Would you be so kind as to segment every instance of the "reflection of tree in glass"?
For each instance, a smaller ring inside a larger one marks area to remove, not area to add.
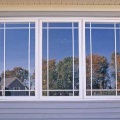
[[[17,77],[22,83],[25,79],[29,78],[28,77],[28,70],[24,69],[21,67],[14,67],[13,70],[6,70],[5,73],[5,78]],[[4,71],[1,75],[2,79],[4,76]]]
[[[52,90],[62,90],[67,89],[72,90],[73,88],[73,57],[66,57],[62,60],[61,60],[57,63],[56,64],[56,60],[52,59],[53,60],[49,60],[48,65],[49,63],[49,89]],[[74,58],[74,71],[75,77],[74,75],[75,79],[74,77],[75,83],[75,89],[78,89],[79,87],[79,62],[78,58]],[[43,60],[42,71],[43,72],[42,75],[43,83],[42,81],[43,89],[43,90],[47,90],[47,61],[45,60]],[[48,92],[50,93],[49,95],[53,96],[53,95],[57,96],[64,95],[69,95],[70,92],[64,91],[59,92],[61,91],[57,92]]]
[[[116,65],[115,64],[115,53],[112,53],[111,58],[111,62],[112,76],[115,80],[116,78],[116,72],[115,67],[117,65],[117,89],[120,89],[120,52],[117,52],[116,55]]]
[[[48,65],[49,63],[48,71],[49,69],[48,73],[49,71],[49,80],[48,78],[49,82],[49,89],[54,89],[55,87],[55,82],[57,78],[56,64],[56,62],[53,58],[52,60],[49,60]],[[47,90],[47,60],[43,59],[42,64],[42,84],[43,90]]]
[[[73,83],[72,85],[73,81],[73,58],[71,57],[67,57],[62,60],[58,62],[60,63],[57,64],[57,74],[58,72],[57,81],[57,88],[62,89],[73,89]]]
[[[108,70],[109,64],[107,60],[104,56],[101,56],[96,54],[92,54],[92,88],[94,89],[106,89],[107,87],[107,83],[108,85],[109,79]],[[91,87],[90,88],[91,82],[91,57],[89,54],[86,58],[86,77],[87,89],[90,89]]]

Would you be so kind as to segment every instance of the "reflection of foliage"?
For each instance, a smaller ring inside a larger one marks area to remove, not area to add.
[[[57,70],[58,74],[57,79],[57,88],[62,89],[72,89],[73,88],[72,84],[73,80],[73,73],[72,75],[73,71],[73,61],[72,57],[69,57],[65,58],[63,60],[59,61],[59,63],[57,65]]]
[[[120,52],[118,52],[116,53],[116,65],[115,65],[115,53],[112,53],[112,55],[111,55],[111,69],[112,69],[112,76],[113,78],[116,79],[116,70],[117,70],[117,88],[120,89]],[[115,67],[117,65],[117,69]],[[115,70],[116,69],[116,70]]]
[[[48,73],[49,71],[48,77],[49,75],[49,88],[50,90],[59,89],[60,90],[64,89],[68,89],[72,90],[73,86],[73,58],[71,57],[67,57],[57,63],[56,62],[54,59],[50,60],[49,59],[48,65],[49,63]],[[75,85],[75,89],[78,89],[79,87],[79,62],[78,58],[74,58],[74,75]],[[42,75],[43,83],[42,81],[43,86],[43,90],[47,90],[47,61],[45,60],[43,60],[42,65],[43,63],[42,68]],[[62,92],[49,92],[49,95],[60,95],[67,94],[70,92],[64,92],[60,91]]]
[[[55,83],[57,75],[56,68],[56,62],[53,58],[53,60],[49,60],[49,64],[48,62],[49,66],[48,71],[49,69],[48,73],[49,71],[49,77],[48,75],[49,79],[49,89],[53,89],[55,85],[54,83]],[[45,60],[43,60],[42,65],[43,63],[42,68],[42,75],[43,83],[42,81],[43,87],[43,89],[47,89],[47,61]]]
[[[109,64],[107,60],[104,56],[96,55],[98,54],[93,54],[92,57],[92,87],[94,89],[105,89],[107,86],[107,82],[109,81],[108,72],[108,66]],[[90,86],[91,82],[90,84],[91,80],[91,57],[90,55],[86,57],[86,73],[87,85],[87,89],[90,89],[91,88]]]
[[[12,77],[16,77],[22,82],[26,79],[28,78],[28,70],[24,69],[21,67],[14,67],[13,70],[6,70],[5,73],[5,77],[8,78]],[[4,73],[2,73],[1,75],[2,79],[4,77]]]

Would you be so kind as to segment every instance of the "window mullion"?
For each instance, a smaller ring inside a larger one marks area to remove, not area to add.
[[[74,95],[74,89],[75,91],[74,84],[74,27],[72,22],[72,47],[73,51],[72,49],[73,55],[73,72],[72,70],[73,74],[73,97]]]
[[[49,96],[49,90],[48,92],[49,88],[49,23],[47,23],[47,96]]]
[[[90,60],[91,72],[91,97],[92,95],[92,36],[91,23],[90,24]]]
[[[83,58],[84,54],[83,55],[84,52],[84,43],[83,39],[84,41],[83,37],[84,35],[82,34],[84,34],[83,30],[84,32],[83,21],[79,21],[79,35],[78,33],[79,39],[79,94],[80,98],[82,98],[83,100],[84,96],[84,75],[83,71],[84,65],[84,56]]]
[[[116,24],[114,22],[114,35],[115,39],[114,37],[115,45],[115,75],[116,83],[115,81],[116,85],[116,97],[117,95],[117,57],[116,53],[117,55],[116,44]]]
[[[30,68],[30,21],[29,24],[29,31],[28,44],[28,73],[29,85],[29,97],[30,95],[30,88],[31,90],[30,85],[30,81],[31,83],[30,78],[30,73],[31,75],[30,71],[31,73]]]
[[[4,84],[3,82],[4,86],[4,92],[3,90],[2,94],[3,92],[5,97],[5,77],[6,79],[5,75],[6,63],[5,65],[6,61],[5,63],[6,59],[6,54],[5,56],[6,52],[6,26],[5,28],[6,24],[4,22]]]

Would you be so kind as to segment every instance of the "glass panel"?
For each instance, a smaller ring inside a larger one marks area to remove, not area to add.
[[[16,23],[18,22],[14,23],[10,22],[12,23],[7,23],[4,25],[8,28],[9,27],[29,27],[29,23]]]
[[[29,91],[7,91],[7,90],[6,88],[5,95],[6,96],[29,96],[28,92],[29,94]]]
[[[113,90],[113,91],[106,90],[108,91],[104,90],[100,91],[96,90],[97,91],[93,91],[92,94],[94,96],[99,96],[103,95],[110,96],[115,96],[116,92],[116,91]]]
[[[78,27],[78,23],[74,23],[74,27]]]
[[[74,89],[76,90],[77,89],[78,91],[79,87],[79,44],[78,41],[79,40],[78,36],[79,38],[78,33],[78,29],[75,29],[74,32]]]
[[[85,29],[85,33],[86,47],[86,88],[87,90],[86,95],[91,95],[91,62],[90,49],[90,29]]]
[[[117,68],[117,89],[118,93],[117,91],[118,95],[120,95],[120,29],[117,29],[116,32],[116,58],[117,64],[116,62]],[[115,69],[113,66],[113,76],[115,73]],[[114,63],[113,65],[115,66]],[[114,57],[113,58],[114,60]]]
[[[35,90],[35,29],[31,29],[30,32],[30,86],[31,90]]]
[[[30,96],[35,96],[35,91],[30,91]]]
[[[73,96],[73,92],[71,91],[49,91],[49,96]],[[47,92],[43,92],[43,96],[47,96]]]
[[[4,90],[4,71],[3,73],[4,69],[4,30],[0,30],[0,90]]]
[[[73,89],[73,66],[72,49],[72,30],[68,29],[53,29],[49,31],[49,62],[49,85],[50,89]],[[58,72],[56,75],[56,67]],[[56,65],[57,63],[57,67]]]
[[[56,22],[58,23],[53,22],[55,23],[50,22],[49,25],[49,27],[72,27],[72,23],[71,22],[69,23],[67,22],[66,24],[65,22],[63,23],[59,22],[61,23]]]
[[[33,22],[34,23],[30,23],[30,27],[35,27],[35,23]]]
[[[89,96],[91,96],[91,91],[86,91],[86,95]]]
[[[43,83],[42,81],[43,89],[44,90],[48,90],[46,94],[44,91],[43,95],[47,95],[48,96],[53,94],[53,92],[48,91],[51,90],[73,90],[73,85],[75,90],[79,89],[79,61],[78,56],[79,58],[78,47],[78,29],[61,29],[49,29],[49,27],[47,31],[47,29],[43,29],[43,51],[42,55],[43,54],[42,75]],[[66,24],[66,23],[50,23],[50,25],[55,25],[60,27],[64,26],[68,26],[64,24]],[[73,60],[73,47],[74,49],[74,63]],[[62,95],[59,91],[59,94],[55,93],[57,95]],[[73,68],[74,70],[74,78],[73,75]],[[72,26],[72,23],[67,23],[68,24],[71,24]],[[74,79],[74,85],[73,82],[73,77]],[[74,69],[73,66],[73,62],[74,64]],[[77,24],[79,23],[74,23]],[[73,43],[74,41],[74,45]],[[69,94],[68,96],[70,96]],[[63,95],[64,97],[64,94]]]
[[[116,23],[116,28],[120,28],[120,23]]]
[[[107,28],[112,27],[114,28],[114,24],[112,23],[107,23],[109,24],[105,23],[98,23],[100,24],[96,23],[92,23],[91,26],[92,27],[109,27]]]
[[[20,87],[20,90],[25,90],[29,88],[27,85],[26,83],[25,85],[25,80],[28,80],[28,72],[29,74],[28,67],[28,43],[29,37],[28,39],[29,34],[29,30],[25,29],[16,29],[18,30],[12,29],[7,29],[6,32],[6,55],[5,53],[6,57],[6,67],[5,76],[6,80],[5,81],[5,85],[6,89],[11,90],[13,90],[14,87]]]
[[[42,39],[42,89],[45,90],[47,89],[47,30],[43,29],[42,36],[43,36]]]
[[[75,91],[74,94],[74,96],[79,96],[79,91]]]
[[[100,92],[98,91],[100,95],[102,95],[111,94],[109,93],[104,92],[104,89],[115,89],[115,74],[114,77],[112,71],[112,67],[114,68],[115,59],[111,59],[114,57],[115,47],[115,42],[114,31],[113,29],[109,30],[111,29],[96,29],[92,30],[92,88],[95,89],[99,89],[100,91]],[[109,47],[106,46],[111,46]],[[112,65],[113,63],[113,67]]]
[[[43,21],[42,27],[47,27],[47,23],[44,23]]]
[[[90,23],[85,23],[85,27],[90,27]]]
[[[4,28],[4,23],[0,23],[0,28]]]
[[[86,95],[89,96],[91,95],[91,76],[92,78],[92,94],[93,96],[110,95],[116,95],[116,81],[115,64],[115,33],[114,29],[109,29],[105,28],[107,29],[91,29],[91,36],[90,34],[90,29],[86,29],[85,31],[86,47],[86,86],[87,92],[86,90]],[[112,27],[115,25],[113,24],[104,24],[106,23],[94,24],[92,22],[92,26],[97,27]],[[92,62],[92,66],[91,64]],[[91,70],[92,68],[92,72]],[[91,75],[92,73],[92,77]],[[91,40],[90,38],[91,37]]]

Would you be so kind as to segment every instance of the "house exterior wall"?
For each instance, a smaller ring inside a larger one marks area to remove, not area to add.
[[[119,120],[120,118],[120,100],[109,101],[109,100],[104,101],[98,100],[99,101],[91,100],[86,100],[84,101],[60,101],[62,102],[58,101],[1,101],[0,104],[0,120],[46,120]],[[47,16],[48,17],[52,16],[53,18],[54,16],[61,17],[66,17],[64,16],[71,17],[81,17],[79,16],[86,17],[120,17],[120,13],[116,11],[117,12],[19,12],[19,14],[16,12],[1,12],[0,15],[2,17],[8,17],[13,16],[11,17],[26,16],[32,16],[37,17],[35,16],[43,17]],[[7,8],[6,11],[8,10]]]
[[[33,102],[27,101],[25,102],[0,102],[0,120],[40,120],[119,120],[120,118],[120,101],[82,101],[76,102],[78,101],[71,102],[65,101],[67,102],[55,102],[57,101],[49,102],[51,101],[45,102],[41,102],[35,101]]]

